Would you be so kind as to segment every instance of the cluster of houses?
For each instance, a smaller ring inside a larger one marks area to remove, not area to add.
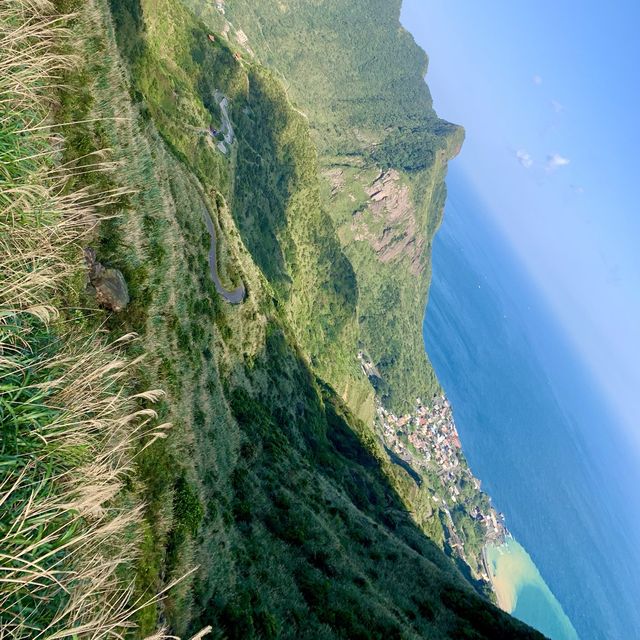
[[[426,468],[435,464],[438,475],[449,482],[453,482],[461,470],[461,442],[454,422],[450,404],[444,396],[435,396],[428,407],[417,398],[415,411],[398,417],[387,410],[379,403],[377,407],[377,416],[387,445],[391,447],[398,456],[407,462],[416,466]],[[458,493],[453,486],[451,492],[454,502]]]
[[[473,492],[481,493],[481,482],[473,476],[462,454],[460,438],[456,428],[450,403],[444,395],[437,395],[428,404],[417,398],[413,412],[399,416],[389,411],[379,402],[376,408],[378,429],[387,448],[418,472],[431,471],[437,475],[440,486],[430,486],[433,501],[444,516],[443,521],[448,534],[449,543],[454,552],[465,560],[464,538],[456,528],[450,511],[457,505],[462,506],[471,518],[482,524],[485,544],[490,542],[501,544],[508,534],[503,516],[492,507],[481,509],[477,506],[478,501],[465,499],[461,490],[463,482],[468,487],[465,495],[469,496],[469,483],[473,488]],[[479,565],[479,577],[489,579]]]

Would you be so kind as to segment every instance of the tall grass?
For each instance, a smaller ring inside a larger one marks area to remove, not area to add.
[[[90,330],[82,316],[69,308],[83,282],[82,245],[99,220],[100,204],[114,195],[69,189],[71,169],[60,164],[63,139],[53,121],[54,97],[62,73],[74,65],[73,57],[58,53],[69,34],[48,0],[0,0],[0,638],[121,638],[133,628],[135,613],[149,602],[134,601],[131,569],[136,558],[142,506],[136,495],[132,464],[137,451],[165,434],[168,425],[158,425],[150,405],[162,395],[158,390],[132,395],[127,390],[137,363],[122,357],[123,345],[136,337],[129,335],[109,344],[100,331]]]

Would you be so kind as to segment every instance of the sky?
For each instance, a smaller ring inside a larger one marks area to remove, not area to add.
[[[640,463],[640,303],[640,220],[636,194],[640,177],[640,125],[637,118],[640,99],[640,38],[636,37],[640,16],[640,2],[629,0],[606,3],[589,0],[538,0],[532,3],[509,0],[403,0],[402,22],[431,57],[427,78],[439,116],[465,126],[467,140],[457,161],[490,215],[532,279],[608,405],[615,419],[601,428],[614,430]]]

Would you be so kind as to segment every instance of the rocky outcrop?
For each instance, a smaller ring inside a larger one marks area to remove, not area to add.
[[[423,255],[425,241],[418,233],[415,213],[408,186],[402,183],[399,172],[394,169],[381,173],[371,185],[365,189],[370,199],[368,210],[378,224],[366,224],[363,213],[355,214],[352,227],[357,239],[369,241],[381,262],[386,263],[404,257],[408,257],[412,275],[419,275],[424,268]]]
[[[346,181],[343,169],[337,168],[332,168],[325,172],[325,176],[329,181],[332,188],[331,195],[334,196],[338,193],[342,191],[345,187]]]
[[[84,257],[88,268],[89,284],[87,288],[89,293],[95,297],[98,304],[114,312],[120,312],[127,306],[130,300],[127,284],[122,272],[116,269],[104,267],[97,259],[96,253],[93,248],[88,247],[84,249]]]

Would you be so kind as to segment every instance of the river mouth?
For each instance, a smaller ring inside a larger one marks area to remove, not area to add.
[[[503,545],[488,545],[485,550],[487,563],[498,604],[503,610],[538,629],[554,640],[578,640],[578,636],[569,619],[542,577],[539,571],[524,548],[513,537],[508,537]]]

